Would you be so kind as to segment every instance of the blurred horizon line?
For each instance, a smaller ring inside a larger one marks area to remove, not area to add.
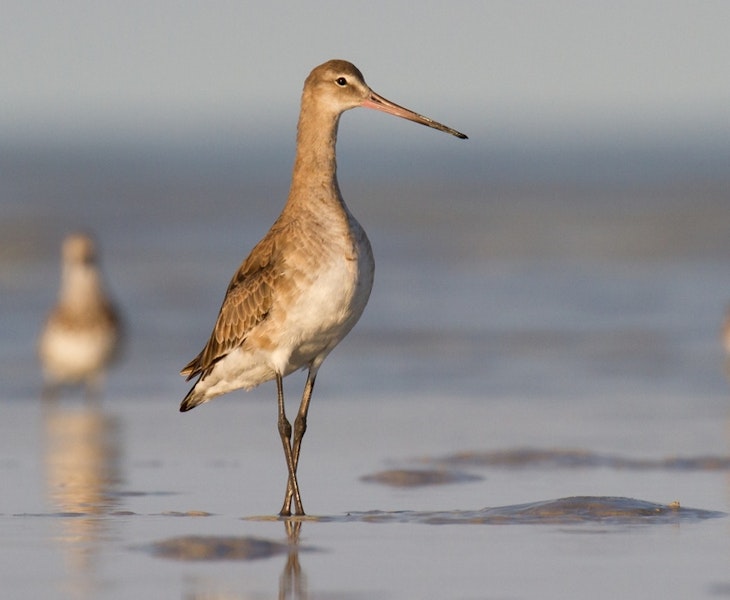
[[[646,183],[688,181],[727,182],[730,177],[730,133],[709,125],[648,131],[644,129],[604,131],[579,129],[528,133],[525,129],[514,130],[503,124],[487,131],[485,125],[466,130],[471,139],[463,142],[444,138],[439,141],[433,132],[428,132],[436,141],[426,144],[421,137],[426,129],[394,120],[353,118],[342,124],[338,148],[338,162],[342,165],[358,162],[359,168],[347,168],[347,179],[371,178],[375,175],[386,180],[397,179],[403,169],[424,167],[426,178],[446,177],[468,183],[482,180],[496,183],[525,182]],[[53,130],[32,134],[6,133],[0,141],[0,162],[6,168],[23,169],[62,164],[139,172],[155,171],[162,176],[186,178],[197,173],[223,177],[285,177],[291,167],[295,150],[295,120],[291,124],[278,122],[269,132],[264,122],[248,131],[246,125],[201,124],[177,130],[123,131],[101,128],[90,130]],[[184,171],[191,166],[196,167],[190,174]],[[465,119],[456,118],[458,128]]]

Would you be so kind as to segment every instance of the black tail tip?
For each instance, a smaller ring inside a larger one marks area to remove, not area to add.
[[[181,412],[186,412],[194,408],[201,403],[200,396],[196,397],[195,390],[195,384],[189,391],[186,395],[181,402],[179,410]]]

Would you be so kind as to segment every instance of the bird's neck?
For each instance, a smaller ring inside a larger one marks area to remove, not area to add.
[[[339,115],[320,110],[308,103],[306,97],[303,101],[297,131],[297,144],[290,192],[287,205],[293,208],[308,205],[320,210],[325,207],[342,208],[342,200],[336,176],[336,141]]]
[[[75,313],[89,313],[99,309],[103,302],[102,285],[97,270],[83,265],[64,265],[62,275],[62,282],[59,297],[59,303],[68,311]]]

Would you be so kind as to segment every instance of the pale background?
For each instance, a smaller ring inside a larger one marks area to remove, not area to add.
[[[232,126],[272,133],[282,119],[292,120],[303,78],[312,67],[330,58],[346,58],[359,65],[374,89],[439,118],[455,120],[473,135],[552,135],[569,136],[659,134],[663,136],[728,135],[730,123],[730,6],[725,2],[630,2],[590,3],[562,0],[543,2],[419,2],[416,9],[412,2],[205,2],[26,2],[4,1],[0,26],[0,124],[5,136],[103,135],[121,137],[143,134],[170,135]]]

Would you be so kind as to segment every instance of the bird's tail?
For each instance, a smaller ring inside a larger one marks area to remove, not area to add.
[[[197,382],[196,385],[192,387],[182,401],[180,407],[180,412],[185,412],[190,410],[194,408],[200,404],[207,402],[207,400],[204,394],[200,392],[196,392]]]

